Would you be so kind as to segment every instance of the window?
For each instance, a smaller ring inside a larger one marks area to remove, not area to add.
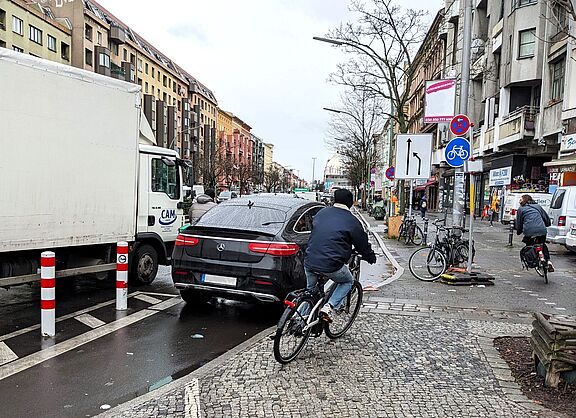
[[[69,61],[70,57],[69,56],[70,46],[67,44],[63,42],[61,42],[61,58],[67,61]]]
[[[104,53],[99,53],[98,56],[99,55],[98,60],[99,58],[99,66],[103,67],[110,68],[110,56]]]
[[[24,49],[18,47],[14,45],[13,46],[13,50],[17,52],[24,53]]]
[[[563,59],[552,65],[552,83],[551,100],[561,100],[563,97],[564,89],[565,67],[565,60]]]
[[[534,56],[535,49],[536,33],[535,29],[528,29],[530,30],[519,31],[519,51],[518,58],[525,58]]]
[[[6,30],[6,13],[4,10],[0,9],[0,29]]]
[[[85,38],[91,41],[92,41],[93,31],[92,27],[90,25],[86,24],[85,25]]]
[[[165,193],[171,199],[177,200],[180,198],[179,185],[178,168],[174,161],[165,159],[154,158],[152,161],[151,179],[152,183],[151,186],[152,192],[156,192]]]
[[[85,61],[86,65],[92,66],[93,64],[93,52],[89,49],[85,49]]]
[[[148,94],[149,90],[149,86],[148,82],[145,82],[145,93]]]
[[[1,40],[0,41],[0,47],[4,47],[5,49],[6,45],[6,42],[5,42]]]
[[[110,48],[115,56],[118,56],[119,54],[119,45],[115,43],[112,43]]]
[[[127,50],[125,49],[123,49],[123,60],[126,61],[127,61]]]
[[[152,78],[156,77],[155,76],[155,69],[156,68],[152,67],[151,74]]]
[[[102,45],[102,33],[98,31],[97,34],[97,43],[98,45]]]
[[[13,16],[12,21],[12,31],[22,36],[23,36],[23,21],[17,17],[15,16]]]
[[[565,32],[568,28],[567,11],[565,6],[559,4],[555,4],[553,11],[554,18],[553,21],[557,26],[557,32]]]
[[[140,59],[138,59],[137,62],[137,68],[139,72],[142,72],[143,68],[143,61]]]
[[[163,77],[163,86],[166,87],[167,87],[167,77],[165,74]]]
[[[293,228],[295,232],[300,233],[310,233],[312,229],[312,222],[313,218],[322,208],[321,206],[317,206],[309,209],[301,215],[295,223]]]
[[[551,201],[550,205],[550,209],[560,209],[562,206],[566,189],[557,189],[554,194]]]
[[[42,45],[42,31],[35,27],[31,25],[29,25],[29,39],[34,42],[40,45]]]
[[[527,5],[536,3],[538,1],[536,0],[513,0],[513,8],[520,7]]]
[[[149,72],[149,64],[147,63],[145,63],[145,74],[148,74]]]
[[[48,49],[54,52],[56,52],[56,38],[50,35],[47,35],[47,45]]]

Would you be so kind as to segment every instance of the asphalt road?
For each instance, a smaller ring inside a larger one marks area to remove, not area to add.
[[[102,405],[116,405],[161,386],[197,368],[276,322],[280,314],[279,308],[254,304],[219,300],[203,308],[191,308],[179,299],[170,296],[177,293],[172,285],[168,268],[163,268],[159,277],[151,286],[136,288],[142,299],[130,298],[127,317],[143,314],[150,315],[85,343],[85,337],[96,331],[73,318],[57,323],[56,339],[43,339],[38,328],[0,341],[8,346],[20,359],[0,367],[0,391],[3,401],[1,417],[78,417],[95,415],[102,411]],[[0,336],[39,324],[39,290],[37,285],[16,287],[0,293]],[[113,301],[115,296],[114,284],[79,279],[57,292],[57,311],[59,317]],[[113,302],[88,313],[105,324],[113,324],[126,315],[116,315]],[[45,361],[39,361],[36,355],[68,345],[68,349]],[[147,303],[147,298],[157,298],[172,305],[164,310]],[[3,378],[2,373],[10,374],[10,369],[27,358],[30,364],[22,365],[23,370]]]

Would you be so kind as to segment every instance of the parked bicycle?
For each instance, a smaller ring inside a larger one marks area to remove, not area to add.
[[[359,254],[353,253],[348,265],[354,278],[353,286],[346,297],[342,306],[334,315],[331,324],[319,318],[319,310],[329,299],[335,289],[335,285],[332,281],[329,287],[326,291],[325,286],[329,279],[322,276],[318,281],[317,288],[313,290],[303,289],[289,293],[284,302],[286,307],[278,323],[273,346],[275,359],[282,364],[286,364],[295,359],[302,350],[310,336],[318,337],[324,332],[331,339],[337,339],[344,335],[352,325],[362,305],[363,293],[362,287],[359,281],[360,273],[360,262],[361,258]]]
[[[444,227],[444,221],[437,220],[432,223],[436,228],[436,234],[434,242],[417,250],[410,256],[409,263],[409,270],[417,279],[425,281],[432,281],[437,279],[450,268],[462,266],[468,262],[469,246],[468,240],[463,237],[463,233],[469,231],[459,226],[454,226],[450,228]],[[475,255],[474,242],[472,248],[472,259]]]
[[[420,227],[417,225],[415,216],[405,215],[400,227],[398,235],[398,240],[403,241],[407,244],[421,245],[423,241],[423,233]]]
[[[545,256],[548,252],[545,243],[541,242],[537,242],[533,238],[520,250],[520,258],[524,266],[527,270],[533,268],[536,270],[537,274],[544,278],[546,285],[548,281],[549,258]]]

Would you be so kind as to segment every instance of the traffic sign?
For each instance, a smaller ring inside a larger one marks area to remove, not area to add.
[[[458,137],[466,134],[469,130],[471,126],[470,119],[465,115],[460,114],[455,116],[450,123],[450,129],[453,134]]]
[[[432,145],[432,134],[398,134],[397,139],[395,173],[395,179],[416,179],[421,178],[426,179],[430,176]]]
[[[386,178],[390,180],[394,180],[395,178],[395,170],[394,166],[392,166],[388,168],[385,173]]]
[[[451,140],[448,144],[445,149],[445,157],[446,161],[450,166],[455,167],[459,167],[463,165],[465,160],[466,161],[471,157],[471,146],[469,141],[462,137],[458,137]]]

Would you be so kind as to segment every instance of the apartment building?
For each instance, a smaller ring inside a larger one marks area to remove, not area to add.
[[[259,191],[261,190],[264,182],[264,159],[265,147],[263,139],[251,133],[252,160],[252,169],[254,185],[254,188]]]
[[[71,65],[72,24],[69,19],[56,17],[53,12],[53,8],[44,4],[34,4],[21,0],[0,0],[0,47],[6,48],[64,64]]]
[[[273,160],[273,151],[274,145],[271,143],[264,143],[264,170],[265,172],[269,172],[272,168]]]
[[[468,95],[468,113],[474,126],[471,132],[473,156],[483,161],[484,172],[476,176],[476,213],[480,213],[481,207],[495,197],[502,199],[511,191],[552,191],[562,171],[576,169],[575,161],[565,155],[571,151],[566,149],[569,137],[575,133],[575,99],[565,92],[576,92],[573,59],[574,50],[569,35],[574,32],[574,23],[563,8],[551,0],[474,0],[473,7],[470,91]],[[441,77],[459,80],[462,56],[463,2],[446,0],[442,18],[437,18],[427,36],[427,43],[445,41]],[[445,124],[437,124],[433,160],[438,179],[438,204],[439,208],[452,206],[454,171],[442,162],[443,150],[450,137],[442,134],[447,131]],[[459,94],[458,89],[455,104],[458,112]],[[414,126],[426,133],[427,126]],[[495,178],[501,172],[507,173],[505,177]],[[418,112],[417,102],[411,112]],[[433,58],[428,57],[425,61],[430,63]]]

